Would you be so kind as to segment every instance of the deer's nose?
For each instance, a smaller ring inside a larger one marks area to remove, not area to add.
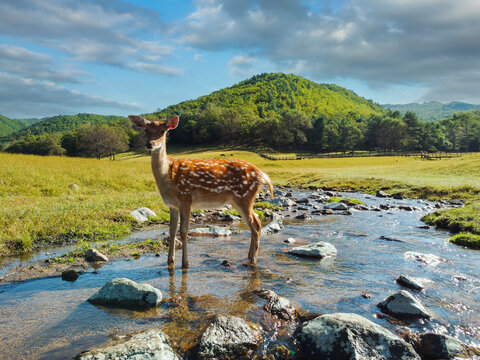
[[[146,148],[148,149],[152,149],[153,145],[152,146],[152,141],[151,143],[150,141],[146,143]]]

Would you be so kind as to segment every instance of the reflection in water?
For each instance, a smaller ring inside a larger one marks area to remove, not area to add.
[[[311,222],[293,220],[295,213],[285,220],[286,226],[281,233],[262,237],[257,270],[242,266],[248,251],[249,233],[245,231],[226,239],[212,238],[193,238],[189,240],[190,266],[187,272],[180,269],[180,264],[172,271],[168,271],[166,253],[158,257],[144,256],[134,261],[119,261],[108,263],[97,271],[84,273],[73,283],[63,281],[59,278],[45,279],[0,286],[0,358],[33,358],[58,359],[69,358],[90,347],[102,344],[109,337],[161,327],[167,334],[176,349],[187,352],[195,343],[202,331],[216,314],[235,315],[264,326],[264,341],[261,351],[269,344],[285,342],[292,329],[284,330],[262,310],[265,301],[252,295],[252,291],[261,287],[268,288],[289,299],[304,313],[355,312],[396,332],[398,325],[374,316],[379,311],[376,304],[401,287],[394,280],[401,274],[430,279],[424,290],[414,294],[436,317],[430,321],[416,321],[407,325],[415,332],[436,331],[454,336],[472,345],[480,346],[480,286],[479,275],[480,251],[473,251],[447,243],[448,233],[431,229],[417,229],[421,224],[420,217],[426,212],[386,211],[380,212],[356,212],[351,216],[315,216]],[[124,276],[134,281],[149,283],[162,291],[164,300],[159,308],[141,312],[90,305],[86,300],[110,279]],[[338,256],[324,261],[316,261],[294,258],[286,252],[292,246],[282,242],[289,237],[295,238],[299,244],[320,241],[329,241],[338,249]],[[419,262],[403,257],[406,251],[434,254],[446,260],[435,266],[426,266]],[[349,197],[356,197],[371,205],[383,202],[420,206],[426,205],[413,200],[400,201],[372,199],[355,193]],[[158,236],[159,230],[134,235],[141,239]],[[382,236],[399,239],[403,242],[386,241]],[[230,267],[220,265],[227,259]],[[361,297],[368,292],[372,298]]]

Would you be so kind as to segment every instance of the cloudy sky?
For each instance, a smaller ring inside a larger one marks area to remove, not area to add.
[[[121,115],[150,112],[230,86],[255,74],[266,72],[283,72],[296,74],[317,82],[338,84],[378,103],[401,103],[437,100],[443,102],[457,100],[480,104],[480,1],[476,0],[212,0],[47,0],[0,0],[0,114],[13,118],[46,116],[84,112]]]

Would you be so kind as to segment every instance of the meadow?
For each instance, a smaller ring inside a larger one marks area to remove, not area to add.
[[[49,244],[113,238],[127,234],[139,227],[128,213],[138,207],[147,206],[156,212],[158,216],[152,223],[165,223],[169,220],[168,209],[162,204],[150,167],[150,157],[145,154],[126,153],[118,156],[116,161],[65,157],[24,155],[0,153],[0,256],[20,253]],[[374,193],[379,189],[394,193],[400,192],[406,197],[437,199],[462,199],[466,201],[466,207],[430,215],[426,221],[457,231],[480,233],[480,155],[470,155],[458,158],[429,161],[413,157],[387,157],[351,158],[274,161],[265,159],[251,152],[228,149],[174,149],[169,149],[173,157],[183,157],[207,159],[233,157],[250,161],[269,174],[275,185],[320,187],[326,189],[369,192]],[[79,186],[77,190],[72,184]]]

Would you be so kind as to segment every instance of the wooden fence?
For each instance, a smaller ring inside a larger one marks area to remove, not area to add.
[[[456,153],[438,152],[434,153],[416,152],[394,151],[361,151],[357,152],[335,153],[330,153],[310,155],[276,156],[253,151],[260,156],[270,160],[299,160],[310,159],[333,158],[367,157],[395,156],[416,157],[427,160],[436,160],[446,158],[453,158],[471,154],[473,153]]]

